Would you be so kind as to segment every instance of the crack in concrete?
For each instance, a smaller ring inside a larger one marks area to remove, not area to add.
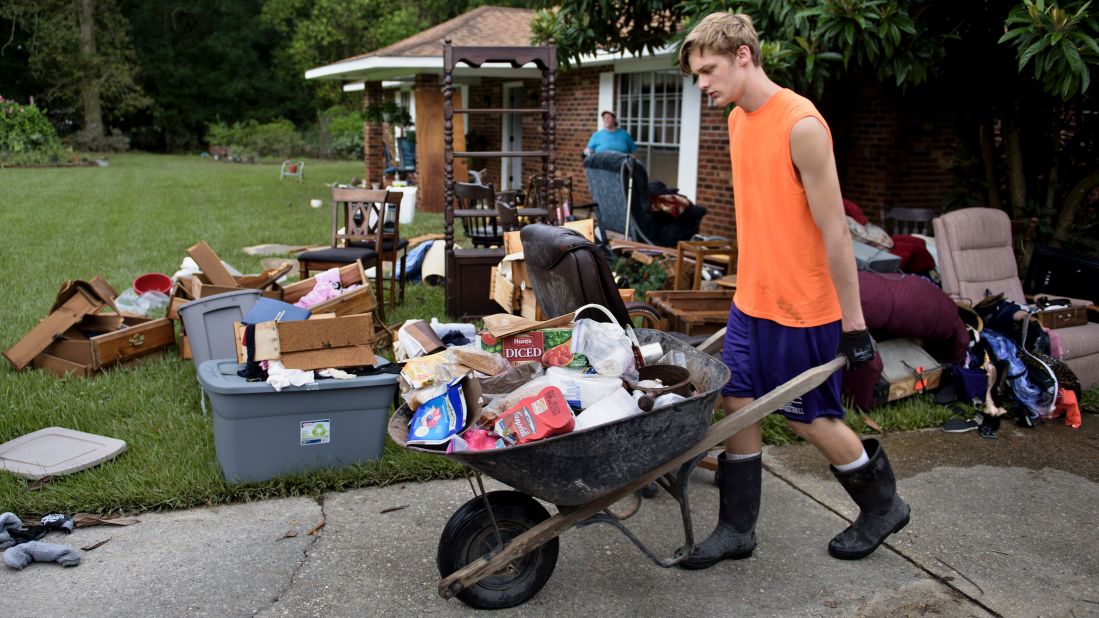
[[[967,600],[988,612],[997,618],[1003,618],[1002,614],[998,612],[952,583],[943,576],[936,573],[914,558],[907,555],[889,542],[883,542],[881,547],[888,549],[907,562]],[[795,490],[848,523],[852,521],[841,513],[796,484],[789,478],[774,470],[772,466],[764,463],[765,470]]]
[[[290,575],[286,584],[278,593],[266,609],[267,610],[271,609],[277,606],[288,592],[292,589],[299,574],[308,562],[310,556],[310,552],[319,540],[324,529],[326,527],[327,517],[325,510],[325,503],[323,495],[315,499],[321,511],[321,521],[326,524],[314,532],[311,540],[302,550],[302,558]],[[265,610],[259,610],[252,615],[258,615]]]

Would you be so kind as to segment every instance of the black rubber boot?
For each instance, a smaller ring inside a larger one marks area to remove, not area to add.
[[[828,551],[833,557],[848,560],[860,559],[870,554],[891,534],[899,531],[909,522],[910,508],[896,493],[896,484],[894,475],[887,457],[878,440],[874,439],[864,439],[863,444],[870,461],[860,468],[847,472],[839,472],[832,466],[833,473],[860,509],[860,513],[854,523],[830,541]]]
[[[720,504],[718,524],[712,534],[704,541],[696,546],[680,566],[686,569],[706,569],[725,559],[743,559],[751,556],[756,546],[755,527],[760,505],[762,470],[761,455],[747,460],[728,460],[725,452],[718,456],[718,465],[720,473]]]

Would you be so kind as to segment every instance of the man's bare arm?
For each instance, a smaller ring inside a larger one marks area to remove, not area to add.
[[[862,330],[866,328],[861,306],[857,273],[851,236],[847,225],[833,152],[826,130],[816,118],[806,117],[797,122],[791,132],[790,143],[792,159],[800,175],[814,220],[821,231],[828,259],[830,271],[842,310],[842,328],[844,332]]]

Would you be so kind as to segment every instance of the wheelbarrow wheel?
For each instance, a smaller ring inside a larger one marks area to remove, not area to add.
[[[483,497],[477,497],[467,502],[452,515],[440,537],[437,562],[441,576],[445,577],[489,553],[497,546],[497,536],[493,524],[493,518],[505,543],[550,517],[550,513],[529,495],[513,491],[496,491],[486,494],[492,509],[491,518]],[[558,558],[559,544],[557,537],[511,562],[502,569],[460,592],[457,597],[470,606],[483,609],[498,609],[512,607],[524,603],[538,593],[552,575]]]

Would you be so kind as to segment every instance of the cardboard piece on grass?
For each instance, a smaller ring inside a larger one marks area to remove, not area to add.
[[[118,439],[56,427],[48,427],[20,437],[0,445],[0,469],[35,481],[48,476],[64,475],[92,467],[115,457],[126,449],[126,443]]]
[[[239,288],[237,281],[229,271],[225,268],[217,254],[213,251],[205,241],[200,241],[187,249],[187,253],[196,263],[204,274],[213,285],[230,288]]]

